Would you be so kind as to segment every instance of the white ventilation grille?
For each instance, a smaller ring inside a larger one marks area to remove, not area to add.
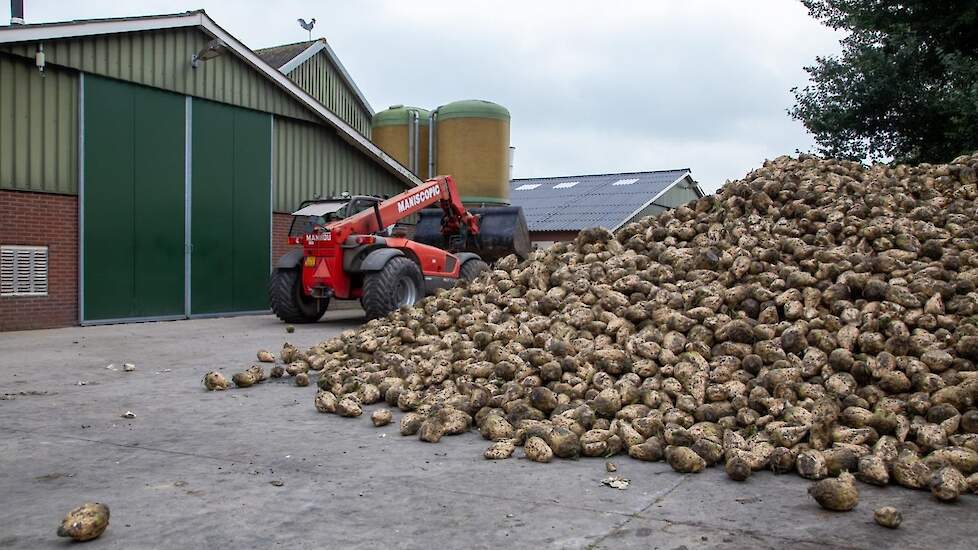
[[[553,186],[553,189],[562,189],[571,188],[575,186],[580,182],[576,181],[572,181],[570,182],[563,182]]]
[[[615,186],[631,185],[639,181],[639,179],[637,178],[632,178],[630,179],[621,179],[613,183],[612,185]]]
[[[541,185],[542,184],[524,184],[515,188],[514,191],[524,191],[531,190],[535,189]]]
[[[48,289],[48,248],[44,246],[19,246],[5,245],[0,247],[0,296],[46,296]]]

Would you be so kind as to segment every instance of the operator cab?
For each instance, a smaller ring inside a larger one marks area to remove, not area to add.
[[[304,201],[298,210],[292,213],[293,218],[289,233],[289,237],[300,237],[323,232],[329,224],[345,219],[368,209],[375,209],[385,198],[373,196],[353,196],[327,199]],[[383,236],[391,234],[394,226],[390,226],[377,233]],[[376,218],[380,219],[379,211]]]

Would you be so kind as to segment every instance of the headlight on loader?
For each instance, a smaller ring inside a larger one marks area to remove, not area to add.
[[[306,267],[314,267],[316,263],[316,258],[311,256],[307,257],[306,256],[304,263]]]

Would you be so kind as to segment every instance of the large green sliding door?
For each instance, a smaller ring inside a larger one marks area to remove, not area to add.
[[[270,270],[271,120],[270,115],[194,98],[192,103],[191,156],[192,160],[191,185],[191,314],[207,314],[264,310],[268,309],[267,284]]]
[[[271,128],[271,115],[197,99],[191,102],[190,182],[186,174],[187,97],[86,74],[83,79],[83,252],[82,321],[89,322],[267,310],[267,283],[270,270]],[[190,190],[190,235],[185,234],[185,211]],[[190,268],[189,286],[184,273]]]
[[[185,131],[185,100],[183,96],[85,74],[83,81],[83,185],[82,196],[83,228],[83,252],[82,321],[179,316],[184,314],[185,281],[184,277]]]

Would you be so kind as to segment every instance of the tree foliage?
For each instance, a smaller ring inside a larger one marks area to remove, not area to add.
[[[879,160],[891,158],[900,162],[946,162],[958,155],[978,151],[978,0],[801,0],[812,16],[832,28],[846,32],[840,56],[818,57],[814,65],[805,68],[812,82],[803,89],[793,88],[797,103],[790,112],[813,133],[822,154],[838,158]]]

